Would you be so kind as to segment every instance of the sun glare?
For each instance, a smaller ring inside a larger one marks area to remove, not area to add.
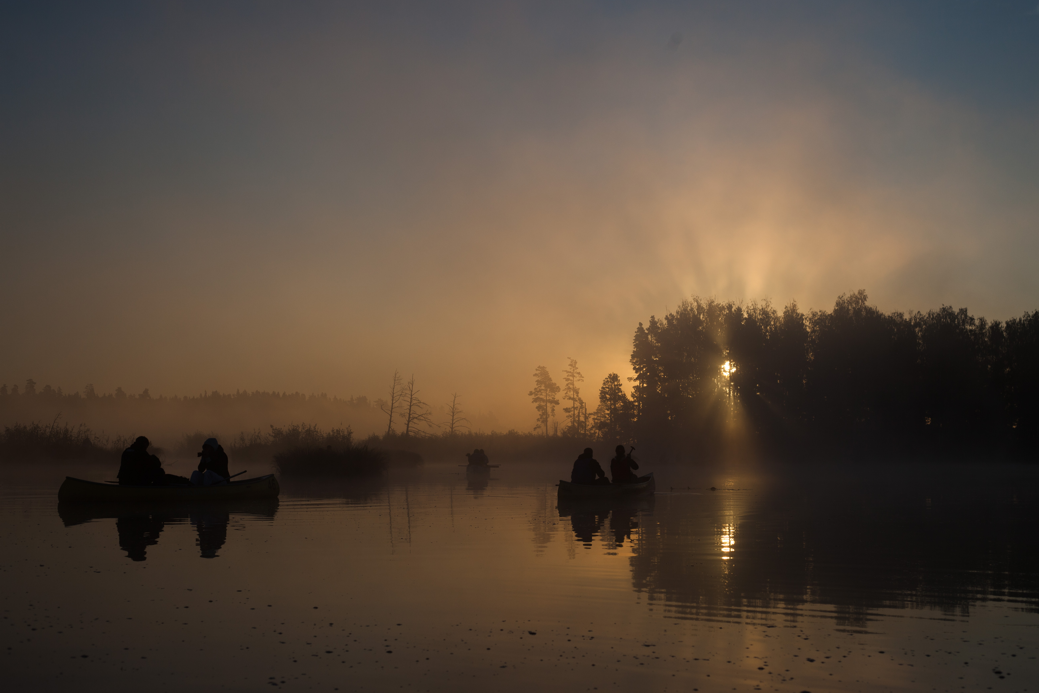
[[[735,371],[735,367],[731,363],[730,361],[726,361],[721,368],[722,375],[727,378]]]
[[[731,559],[731,554],[734,550],[735,542],[734,538],[735,528],[733,524],[726,524],[722,526],[719,539],[721,547],[721,552],[726,555],[721,556],[725,560]]]

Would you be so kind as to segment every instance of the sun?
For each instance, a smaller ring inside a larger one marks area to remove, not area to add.
[[[732,365],[730,361],[726,361],[721,367],[721,372],[724,377],[729,378],[735,371],[735,366]]]

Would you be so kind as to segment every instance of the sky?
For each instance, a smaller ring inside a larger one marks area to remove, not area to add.
[[[271,390],[385,397],[395,369],[415,378],[424,400],[441,405],[457,391],[467,411],[524,431],[537,416],[527,396],[536,366],[545,364],[559,381],[570,357],[586,376],[582,396],[594,404],[600,382],[610,370],[627,377],[634,328],[693,296],[829,310],[838,295],[864,289],[882,311],[962,307],[990,319],[1008,319],[1039,308],[1039,8],[1035,0],[914,2],[620,2],[107,2],[0,2],[0,383],[29,379],[65,388],[189,395],[206,391]]]

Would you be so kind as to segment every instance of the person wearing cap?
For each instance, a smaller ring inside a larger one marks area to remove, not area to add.
[[[208,438],[203,444],[203,450],[197,454],[200,459],[198,470],[191,474],[191,483],[197,485],[211,485],[226,482],[230,480],[228,456],[215,438]]]
[[[158,457],[147,452],[150,442],[146,437],[140,436],[122,453],[120,467],[117,477],[120,484],[144,485],[164,483],[166,476]]]

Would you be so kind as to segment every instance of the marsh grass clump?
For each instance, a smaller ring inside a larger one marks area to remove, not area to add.
[[[0,438],[0,460],[6,461],[47,460],[57,460],[61,461],[106,459],[117,453],[129,443],[129,438],[125,439],[120,438],[110,439],[106,436],[96,434],[84,425],[73,427],[68,424],[59,424],[55,421],[47,425],[36,422],[4,426]]]
[[[381,472],[385,466],[383,455],[378,451],[372,450],[363,444],[349,449],[319,448],[295,448],[275,455],[274,460],[280,472],[287,475],[303,475],[357,476],[375,474]]]
[[[273,451],[274,462],[282,474],[302,476],[306,475],[355,476],[379,473],[385,468],[385,459],[382,453],[369,448],[367,444],[355,445],[351,428],[333,428],[326,433],[316,426],[306,425],[293,425],[283,428],[271,426],[270,433],[248,437],[240,435],[233,445],[233,449],[237,454],[240,449],[243,455],[254,454],[265,446],[268,452]]]

